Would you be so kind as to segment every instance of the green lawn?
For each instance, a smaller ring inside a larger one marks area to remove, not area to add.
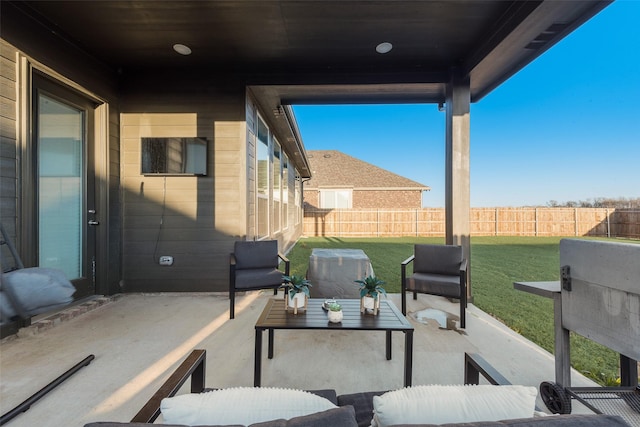
[[[479,308],[497,318],[511,328],[549,351],[553,352],[553,307],[552,300],[514,290],[513,281],[547,281],[559,279],[559,242],[562,237],[473,237],[471,241],[471,254],[473,303]],[[305,274],[312,248],[341,248],[362,249],[370,258],[376,275],[387,282],[387,292],[396,293],[400,291],[400,263],[413,253],[413,243],[444,243],[444,238],[417,238],[413,237],[391,238],[314,238],[301,238],[288,256],[291,262],[292,274]],[[618,357],[615,352],[582,337],[571,334],[572,366],[603,384],[610,384],[618,378]]]

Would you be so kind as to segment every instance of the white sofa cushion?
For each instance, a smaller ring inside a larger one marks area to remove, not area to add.
[[[188,394],[162,399],[161,404],[161,411],[164,422],[170,424],[199,425],[250,424],[278,419],[287,419],[323,411],[337,407],[327,399],[308,392],[290,389],[261,387],[235,387],[201,393]]]
[[[374,415],[372,422],[372,427],[384,427],[396,424],[437,424],[503,420],[508,419],[532,417],[534,414],[537,388],[517,385],[509,386],[479,385],[428,385],[404,388],[373,397]]]

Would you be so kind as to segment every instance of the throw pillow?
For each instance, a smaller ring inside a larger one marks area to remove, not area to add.
[[[165,423],[193,425],[230,424],[240,424],[245,425],[279,419],[289,419],[335,408],[337,407],[327,399],[304,391],[289,389],[261,387],[238,387],[211,391],[206,393],[188,394],[163,399],[161,403],[161,411]]]
[[[73,301],[72,296],[76,290],[72,283],[67,279],[63,271],[58,269],[39,267],[31,267],[4,273],[2,277],[2,288],[16,313],[24,319],[68,304]]]
[[[372,422],[372,427],[384,427],[396,424],[433,424],[456,423],[483,421],[494,421],[507,419],[533,417],[537,392],[536,387],[516,386],[470,385],[465,386],[451,385],[429,385],[412,387],[389,392],[382,395],[373,397],[374,415]]]

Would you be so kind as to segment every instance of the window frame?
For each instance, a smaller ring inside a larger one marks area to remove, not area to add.
[[[257,112],[256,128],[255,161],[256,199],[256,235],[258,239],[262,239],[269,238],[271,234],[271,225],[270,227],[272,205],[271,200],[272,185],[271,181],[272,155],[271,145],[272,141],[271,132],[268,125],[259,112]],[[261,161],[266,161],[266,170],[263,172],[266,183],[262,183],[261,177],[260,164]],[[261,218],[261,200],[266,204],[267,208],[265,212],[266,218]],[[261,124],[266,131],[266,141],[261,140]],[[266,154],[266,159],[262,159],[261,155]],[[261,143],[266,149],[261,150]],[[261,228],[261,223],[266,229]]]

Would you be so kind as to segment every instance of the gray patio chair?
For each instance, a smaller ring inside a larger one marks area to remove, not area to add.
[[[406,316],[406,292],[413,292],[413,299],[417,300],[417,293],[429,294],[460,299],[460,327],[465,329],[466,321],[465,311],[467,304],[466,287],[467,261],[463,256],[462,246],[448,245],[435,245],[419,244],[414,246],[414,254],[401,263],[401,287],[402,313]],[[407,266],[413,262],[413,274],[407,278]]]
[[[236,241],[234,245],[234,251],[230,256],[229,288],[230,308],[230,319],[234,319],[235,311],[235,293],[252,290],[267,289],[273,288],[276,296],[278,288],[283,284],[282,275],[289,275],[290,264],[288,259],[278,251],[278,243],[276,239],[266,241]],[[284,273],[278,269],[280,260],[284,261],[285,269]]]

